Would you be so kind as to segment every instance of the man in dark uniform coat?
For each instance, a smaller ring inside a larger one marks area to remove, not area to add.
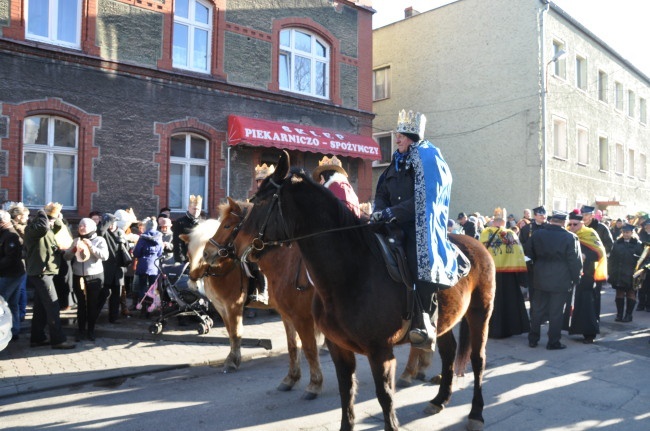
[[[463,229],[465,234],[474,238],[478,240],[475,223],[468,219],[467,213],[461,212],[458,216],[457,220],[459,224]]]
[[[520,242],[524,249],[526,244],[535,232],[546,227],[548,223],[546,219],[547,215],[546,208],[542,205],[533,209],[534,219],[533,221],[522,228],[519,236]],[[527,263],[528,294],[530,303],[530,312],[532,316],[533,299],[535,290],[534,283],[534,269],[533,262],[530,260]],[[527,258],[532,259],[527,253]]]
[[[551,223],[534,234],[526,244],[525,253],[533,259],[536,291],[533,302],[531,321],[531,328],[529,334],[529,346],[533,348],[537,346],[539,341],[542,321],[548,316],[549,325],[547,349],[552,350],[564,349],[566,345],[560,343],[564,309],[569,291],[579,283],[582,266],[580,251],[580,244],[577,236],[565,229],[567,214],[556,212],[551,218]]]

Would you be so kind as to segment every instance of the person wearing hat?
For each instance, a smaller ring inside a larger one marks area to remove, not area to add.
[[[78,342],[86,338],[91,341],[95,341],[95,326],[100,310],[100,296],[104,282],[104,267],[103,262],[109,258],[109,252],[106,240],[97,235],[97,224],[90,218],[81,218],[78,227],[78,238],[74,239],[72,246],[65,251],[64,258],[72,262],[73,282],[73,290],[77,298],[77,320],[78,330],[76,338]]]
[[[157,222],[153,217],[149,217],[144,220],[144,231],[140,236],[133,250],[133,257],[137,259],[135,274],[138,275],[137,298],[138,303],[143,299],[148,289],[156,280],[159,273],[159,269],[156,265],[156,260],[163,255],[162,235],[157,229]]]
[[[524,252],[516,234],[510,229],[506,227],[506,208],[495,208],[491,226],[484,229],[479,240],[484,244],[494,260],[496,272],[496,289],[494,299],[494,308],[489,323],[489,337],[499,339],[530,332],[530,322],[523,295],[520,287],[527,270]]]
[[[271,175],[275,172],[275,166],[272,164],[268,165],[264,163],[255,167],[255,182],[258,189],[264,179]]]
[[[409,339],[413,347],[429,350],[435,347],[438,308],[436,291],[454,285],[462,275],[459,270],[455,249],[447,238],[447,225],[451,188],[451,173],[438,148],[424,138],[426,117],[418,112],[402,110],[399,114],[396,132],[397,149],[394,153],[391,162],[379,178],[375,195],[375,207],[370,221],[377,222],[393,222],[404,231],[404,246],[409,267],[416,290],[416,301],[422,310],[416,310],[409,335]],[[418,248],[417,236],[427,239]]]
[[[519,239],[525,251],[526,249],[526,244],[535,232],[548,226],[546,209],[544,205],[536,207],[532,210],[533,214],[533,221],[520,228]],[[535,292],[534,279],[535,281],[534,270],[534,266],[532,260],[528,260],[527,263],[527,280],[525,284],[528,289],[528,296],[530,304],[530,315],[532,316],[533,299]],[[530,259],[532,258],[527,254],[525,255]]]
[[[597,210],[594,207],[582,205],[580,212],[583,217],[583,221],[584,225],[596,231],[605,249],[607,256],[611,251],[614,241],[610,229],[596,217]],[[596,286],[598,298],[600,297],[605,280],[596,280]],[[600,299],[597,302],[597,314],[600,315]]]
[[[10,213],[0,209],[0,294],[7,302],[11,311],[12,323],[11,331],[12,335],[11,341],[18,341],[20,329],[19,304],[19,299],[20,287],[25,278],[25,267],[22,259],[23,249],[23,245],[22,240],[12,225]]]
[[[464,211],[458,214],[457,220],[458,224],[462,227],[465,234],[474,238],[478,240],[478,235],[475,221],[470,220],[468,216]]]
[[[625,322],[631,322],[635,304],[636,304],[636,292],[634,289],[634,281],[633,276],[635,272],[638,259],[643,253],[644,247],[640,240],[636,237],[634,224],[625,223],[622,227],[621,237],[617,239],[614,244],[608,260],[608,268],[609,282],[616,291],[615,301],[617,313],[614,321]]]
[[[625,223],[623,219],[622,218],[618,218],[611,227],[610,230],[613,240],[615,241],[621,236],[622,232],[622,227],[623,227]]]
[[[596,287],[596,282],[602,282],[607,280],[607,253],[598,233],[593,229],[585,226],[583,215],[577,210],[573,210],[569,216],[568,229],[578,236],[583,258],[583,272],[580,282],[575,288],[573,299],[573,310],[567,307],[568,328],[569,334],[582,334],[584,338],[583,342],[587,344],[593,343],[599,331],[601,291]]]
[[[11,222],[15,230],[19,236],[22,245],[24,239],[24,233],[25,227],[29,218],[30,210],[24,206],[22,202],[11,202],[8,207],[8,211],[11,217]],[[27,283],[27,275],[24,274],[19,290],[19,319],[21,322],[25,320],[28,300],[26,285]],[[23,266],[24,264],[24,258],[23,260]]]
[[[312,178],[328,189],[355,214],[355,216],[360,217],[359,200],[351,185],[348,180],[348,174],[344,169],[340,160],[335,155],[331,158],[324,156],[319,162],[318,166],[312,173]]]
[[[59,217],[62,205],[58,203],[49,203],[45,208],[38,210],[36,214],[26,225],[24,239],[25,259],[28,285],[34,292],[33,312],[31,325],[30,346],[35,347],[50,345],[54,349],[73,349],[76,345],[68,342],[61,325],[58,297],[53,282],[53,277],[58,273],[61,256],[56,242],[55,235],[62,227],[62,223]],[[49,329],[49,341],[45,333],[46,325]]]
[[[189,200],[188,208],[185,214],[173,222],[172,227],[173,238],[172,240],[174,261],[177,263],[183,263],[187,262],[187,244],[179,238],[181,234],[189,234],[193,228],[197,226],[201,219],[202,203],[203,198],[199,195],[190,195]]]
[[[544,320],[549,319],[547,350],[559,350],[567,347],[560,342],[563,319],[563,314],[568,294],[579,282],[582,269],[582,262],[578,237],[573,233],[565,229],[567,214],[560,212],[554,212],[549,223],[546,227],[535,232],[524,247],[526,253],[534,262],[534,283],[536,290],[531,302],[531,328],[528,336],[529,347],[534,348],[538,345],[541,335],[541,325]]]

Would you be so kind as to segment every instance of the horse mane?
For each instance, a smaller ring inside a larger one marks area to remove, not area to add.
[[[188,235],[189,239],[188,244],[188,251],[193,256],[197,254],[195,251],[204,246],[214,235],[219,227],[221,221],[214,219],[208,219],[202,221],[196,226],[192,230]]]

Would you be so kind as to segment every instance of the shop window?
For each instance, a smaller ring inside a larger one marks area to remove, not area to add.
[[[173,55],[173,66],[178,68],[201,72],[209,72],[211,52],[212,7],[206,2],[199,0],[175,0],[174,5]]]
[[[80,48],[81,12],[81,0],[25,0],[26,10],[25,14],[26,34],[26,39],[38,41],[70,48]]]
[[[280,33],[280,48],[278,65],[279,69],[279,89],[321,98],[329,98],[329,77],[331,48],[323,39],[301,29],[283,29]]]
[[[25,118],[23,132],[23,162],[22,199],[26,206],[38,207],[43,206],[50,202],[58,202],[62,204],[64,209],[76,209],[78,148],[78,125],[61,118],[52,116],[33,116]]]
[[[201,195],[203,199],[203,209],[207,209],[208,182],[209,141],[198,135],[187,133],[172,135],[170,145],[169,192],[169,207],[175,211],[187,209],[190,195]]]

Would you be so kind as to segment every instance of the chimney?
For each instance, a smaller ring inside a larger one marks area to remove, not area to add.
[[[408,6],[410,7],[405,8],[404,13],[404,18],[406,19],[416,15],[420,14],[420,12],[416,10],[414,10],[412,6]]]

